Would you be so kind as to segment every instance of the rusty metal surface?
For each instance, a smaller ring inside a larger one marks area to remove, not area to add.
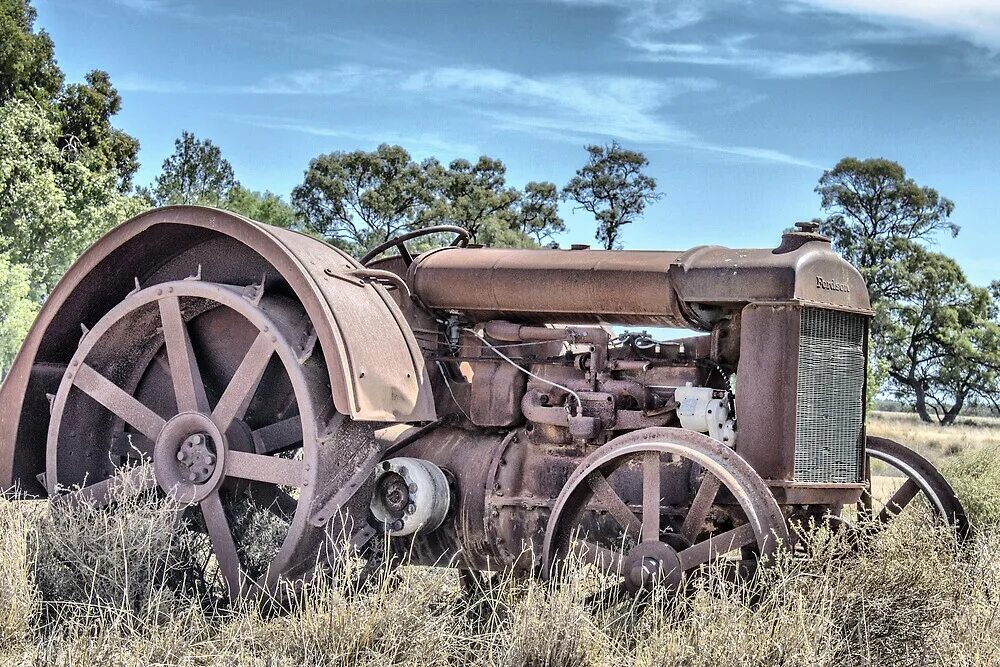
[[[339,410],[356,418],[387,421],[431,420],[436,414],[421,351],[397,305],[384,288],[350,273],[363,267],[347,255],[311,237],[257,223],[226,212],[198,207],[182,206],[153,210],[129,221],[109,233],[78,260],[49,296],[0,391],[0,482],[6,487],[19,483],[27,492],[38,488],[33,476],[41,472],[44,447],[46,393],[55,393],[59,376],[77,347],[81,324],[90,327],[135,289],[136,281],[144,286],[200,274],[203,280],[242,286],[264,283],[265,289],[294,296],[302,304],[327,363],[333,400]],[[315,344],[308,339],[302,342],[304,353]],[[379,342],[372,344],[371,331],[379,331]]]
[[[604,323],[709,328],[714,308],[738,309],[750,302],[803,302],[867,313],[871,311],[867,290],[857,270],[832,251],[829,241],[812,234],[796,247],[744,250],[705,245],[686,252],[664,251],[533,250],[480,248],[446,248],[420,255],[409,268],[407,280],[414,294],[429,308],[460,312],[474,321],[505,319],[526,323]]]
[[[314,553],[324,533],[308,522],[321,474],[318,434],[326,432],[330,398],[324,391],[326,370],[319,356],[303,364],[293,342],[302,336],[302,313],[298,306],[278,297],[251,298],[236,288],[207,282],[182,280],[158,284],[132,294],[110,311],[85,335],[69,364],[54,398],[48,435],[46,478],[50,495],[66,489],[105,504],[123,493],[140,493],[151,485],[134,483],[143,463],[152,466],[154,484],[189,511],[197,508],[231,598],[276,589],[278,579],[298,566],[303,552]],[[268,557],[266,567],[256,569],[242,558],[248,545],[237,544],[232,523],[242,494],[248,494],[267,511],[279,513],[284,526],[278,550]],[[111,447],[117,432],[127,436],[128,449]],[[216,340],[226,331],[227,348],[205,344],[205,340]]]
[[[866,440],[866,453],[869,458],[880,461],[891,468],[905,481],[877,510],[876,521],[888,522],[906,510],[918,496],[923,498],[936,516],[946,524],[954,526],[960,538],[967,539],[971,534],[971,527],[966,513],[954,490],[943,475],[923,456],[903,445],[887,438],[868,436]]]
[[[207,538],[232,598],[274,589],[279,580],[309,577],[316,565],[354,548],[364,555],[396,554],[420,564],[547,575],[561,558],[574,555],[617,575],[632,592],[661,582],[676,586],[683,574],[721,556],[747,567],[770,556],[788,537],[786,517],[838,516],[854,502],[868,507],[860,472],[864,444],[843,438],[863,430],[863,387],[856,386],[867,351],[853,338],[851,365],[824,363],[825,342],[837,345],[834,327],[807,331],[814,354],[803,364],[801,312],[818,312],[817,321],[851,318],[854,333],[863,334],[871,309],[861,277],[808,225],[784,235],[776,249],[736,250],[709,245],[686,252],[463,248],[469,235],[455,228],[457,245],[412,257],[401,238],[384,243],[365,266],[317,239],[210,209],[175,207],[149,212],[118,227],[81,257],[49,298],[0,392],[0,475],[30,491],[39,472],[49,493],[106,504],[125,491],[166,493],[186,505],[184,523]],[[369,510],[392,485],[375,485],[373,472],[390,457],[435,472],[437,492],[446,478],[449,503],[411,481],[394,502],[417,517],[421,498],[437,497],[434,525],[378,549],[382,529]],[[896,444],[869,438],[869,456],[901,469],[905,480],[878,516],[887,520],[924,496],[949,523],[968,527],[954,494],[933,466]],[[262,562],[253,562],[257,533],[241,531],[243,511],[263,511],[277,524]],[[646,332],[611,330],[605,323],[676,326],[708,333],[660,341]],[[837,389],[851,378],[851,420],[826,425],[824,419],[840,419]],[[833,443],[836,457],[811,456]],[[376,254],[395,247],[400,255],[378,259]]]
[[[762,558],[769,558],[788,537],[784,516],[764,482],[745,461],[722,444],[706,436],[675,428],[650,428],[633,432],[610,441],[584,459],[564,486],[554,506],[546,527],[543,555],[544,571],[549,573],[559,552],[565,552],[574,538],[582,541],[605,571],[621,574],[630,589],[644,588],[650,568],[675,585],[683,573],[729,551],[755,543]],[[679,458],[698,466],[702,471],[679,528],[663,525],[663,467],[679,465]],[[609,498],[622,509],[614,514],[625,534],[620,540],[608,540],[606,534],[573,534],[581,524],[580,514],[594,496]],[[605,480],[630,462],[636,462],[641,471],[639,514],[643,519],[636,527],[635,511]],[[720,502],[719,491],[723,486],[732,498],[724,503],[742,509],[742,522],[716,529],[705,524],[713,504]],[[594,478],[601,481],[598,486],[595,491]]]

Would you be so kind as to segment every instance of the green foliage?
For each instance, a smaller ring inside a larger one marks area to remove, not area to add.
[[[11,262],[8,254],[0,254],[0,378],[3,378],[10,367],[21,343],[27,334],[38,309],[38,302],[31,298],[30,272],[25,266]]]
[[[945,230],[956,236],[961,228],[949,220],[955,204],[931,188],[918,185],[899,163],[880,158],[861,160],[848,156],[822,175],[816,188],[823,208],[832,213],[822,224],[821,231],[832,239],[839,252],[860,270],[868,285],[874,303],[892,295],[896,283],[892,266],[918,242],[932,240],[938,232]]]
[[[532,237],[540,244],[551,241],[553,236],[566,230],[565,224],[558,212],[559,193],[554,183],[533,181],[526,184],[521,200],[520,211],[520,225],[523,232]]]
[[[980,529],[994,528],[1000,524],[1000,452],[995,448],[981,448],[963,452],[948,462],[942,470],[961,500],[973,526]]]
[[[28,0],[0,0],[0,105],[13,98],[29,99],[45,104],[53,100],[62,88],[63,74],[55,62],[53,42],[45,31],[34,32],[36,12]]]
[[[159,206],[179,204],[195,204],[219,207],[226,199],[232,190],[238,185],[231,164],[222,156],[221,149],[208,139],[200,140],[192,133],[184,130],[181,137],[175,140],[175,152],[163,162],[161,173],[156,179],[150,195],[154,204]]]
[[[143,202],[120,193],[116,173],[92,170],[87,160],[68,158],[57,146],[58,128],[41,109],[28,103],[12,101],[0,107],[0,249],[10,262],[25,267],[29,272],[32,298],[38,301],[46,296],[71,263],[85,249],[110,228],[142,210]]]
[[[221,202],[221,207],[240,214],[253,220],[280,227],[287,228],[292,228],[296,221],[294,209],[278,195],[268,191],[262,192],[252,191],[238,184],[227,192],[225,200]]]
[[[656,180],[642,172],[650,163],[642,153],[622,148],[616,141],[604,146],[590,145],[586,147],[589,157],[588,163],[576,171],[575,175],[563,189],[562,195],[565,200],[575,201],[579,207],[593,214],[599,223],[596,237],[606,249],[621,248],[620,235],[623,227],[633,222],[642,215],[647,205],[660,199],[662,194],[656,192]]]
[[[424,212],[423,221],[429,224],[453,224],[463,227],[469,231],[474,242],[494,246],[497,237],[502,237],[505,231],[516,229],[518,225],[516,206],[520,198],[518,190],[506,184],[506,166],[499,160],[483,156],[474,164],[461,158],[451,162],[446,170],[434,160],[423,165],[430,178],[429,186],[433,195],[437,195],[429,208]]]
[[[418,164],[401,146],[380,145],[375,151],[336,152],[320,156],[311,161],[303,183],[293,190],[292,203],[305,229],[355,253],[360,254],[391,237],[412,230],[440,224],[456,224],[469,230],[474,242],[493,246],[530,247],[564,229],[564,224],[558,214],[555,184],[530,183],[524,194],[506,183],[506,166],[499,160],[484,156],[474,163],[460,158],[445,166],[433,158]]]
[[[914,395],[917,410],[923,420],[930,420],[932,414],[942,424],[952,424],[967,400],[974,396],[990,400],[1000,391],[1000,327],[997,323],[998,307],[989,290],[970,285],[955,260],[914,246],[906,256],[892,265],[886,273],[893,285],[894,299],[878,303],[877,315],[879,335],[874,339],[875,352],[887,363],[891,385],[898,395]]]
[[[60,150],[86,160],[93,171],[117,173],[119,189],[125,193],[131,189],[133,177],[139,166],[138,157],[139,142],[135,138],[112,126],[111,119],[121,110],[121,97],[112,85],[107,72],[96,70],[86,74],[86,84],[73,84],[66,87],[59,100],[59,116],[62,122],[61,135],[58,142]]]
[[[34,32],[35,11],[28,0],[0,0],[0,104],[16,99],[38,105],[58,127],[57,146],[70,160],[86,162],[90,169],[99,172],[109,171],[117,174],[118,187],[122,193],[131,190],[133,177],[138,167],[138,140],[112,126],[111,120],[121,109],[121,97],[113,86],[107,72],[96,70],[87,74],[85,83],[63,85],[64,76],[55,61],[53,43],[44,31]]]
[[[374,151],[335,152],[319,156],[310,161],[303,183],[293,190],[292,203],[306,230],[360,252],[367,250],[395,235],[418,226],[425,211],[433,201],[428,170],[414,161],[402,147],[383,144]]]

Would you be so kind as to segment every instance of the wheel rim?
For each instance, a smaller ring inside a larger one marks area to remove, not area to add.
[[[261,299],[262,292],[197,281],[173,281],[137,291],[111,310],[83,339],[69,365],[54,399],[48,436],[46,481],[51,494],[65,487],[77,487],[74,496],[104,504],[124,489],[140,492],[156,488],[178,501],[205,531],[230,599],[275,589],[279,579],[299,564],[303,551],[320,545],[323,531],[307,521],[318,476],[317,417],[329,397],[323,398],[315,367],[321,360],[305,365],[304,345],[293,346],[288,339],[298,340],[302,321],[297,306],[279,298]],[[266,509],[274,518],[273,548],[252,558],[236,527],[253,526],[259,517],[237,519],[237,509],[253,505],[252,511]],[[143,475],[143,462],[152,464],[153,476]],[[123,441],[131,451],[119,454]]]
[[[961,539],[969,536],[970,529],[965,511],[953,489],[937,468],[925,458],[901,444],[885,438],[868,436],[866,440],[870,485],[857,509],[859,515],[871,517],[875,524],[886,524],[907,511],[919,511],[922,504],[937,519],[953,527]],[[882,470],[872,466],[873,459],[881,464]],[[921,498],[923,503],[915,502]]]
[[[622,436],[604,445],[578,467],[559,495],[547,526],[543,559],[548,574],[555,562],[570,553],[607,573],[622,577],[625,588],[633,592],[658,583],[673,587],[679,584],[684,574],[745,546],[755,549],[761,559],[771,558],[788,536],[784,518],[768,488],[744,460],[723,445],[706,436],[675,428],[652,428]],[[682,517],[671,515],[662,503],[662,475],[665,469],[682,464],[701,471]],[[723,488],[732,498],[731,506],[740,508],[744,522],[713,533],[703,529]],[[593,511],[595,504],[604,508],[621,532],[610,539],[607,534],[574,539],[570,532],[585,524],[584,515]],[[608,480],[630,463],[641,468],[641,503],[627,503]],[[663,455],[671,457],[665,465]]]

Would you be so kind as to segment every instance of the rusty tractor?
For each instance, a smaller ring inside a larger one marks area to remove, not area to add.
[[[385,243],[359,261],[315,238],[208,208],[181,206],[151,210],[117,227],[84,254],[49,296],[0,391],[0,477],[6,488],[115,506],[122,494],[163,493],[181,503],[189,527],[205,537],[230,597],[257,595],[313,575],[348,544],[363,555],[387,536],[418,564],[448,564],[468,573],[508,569],[545,577],[569,555],[592,563],[630,591],[673,584],[710,562],[757,563],[791,541],[790,526],[809,519],[890,521],[906,508],[924,508],[965,534],[968,521],[952,489],[928,461],[898,443],[865,435],[867,335],[872,312],[865,283],[812,224],[801,223],[772,249],[695,248],[687,251],[474,248],[465,229],[447,226],[418,230]],[[426,234],[453,243],[413,256],[406,243]],[[688,328],[698,335],[662,341],[639,328]],[[875,476],[894,485],[885,493],[868,493]]]

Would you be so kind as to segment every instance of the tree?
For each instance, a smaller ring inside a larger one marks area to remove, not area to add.
[[[475,164],[463,159],[456,159],[444,169],[435,159],[424,162],[435,197],[431,206],[422,214],[422,221],[428,224],[455,224],[469,230],[473,242],[494,247],[524,247],[537,245],[535,239],[540,242],[565,228],[558,214],[558,193],[554,184],[533,182],[527,185],[524,193],[506,183],[506,167],[501,160],[482,155]]]
[[[518,190],[506,184],[506,168],[502,161],[482,155],[475,164],[463,159],[453,160],[445,170],[435,161],[428,161],[425,165],[436,198],[422,217],[423,221],[432,224],[453,224],[463,227],[469,231],[473,241],[487,245],[493,245],[497,239],[509,236],[510,232],[518,229],[516,206],[520,198]]]
[[[58,147],[59,127],[35,104],[12,100],[0,107],[0,250],[9,262],[22,266],[29,272],[32,298],[38,302],[44,298],[76,257],[111,227],[141,211],[144,205],[138,198],[126,196],[119,191],[116,173],[92,170],[86,161],[69,159]]]
[[[287,228],[292,228],[296,221],[294,209],[279,196],[269,191],[262,192],[252,191],[238,184],[230,190],[225,199],[221,204],[222,208],[238,213],[253,220],[280,227]]]
[[[0,252],[0,382],[4,379],[23,340],[29,331],[39,307],[39,302],[31,298],[30,271],[24,266],[11,261],[8,254]]]
[[[558,212],[558,194],[553,183],[529,183],[524,194],[506,182],[506,166],[498,159],[482,156],[475,163],[458,158],[446,166],[432,158],[417,164],[401,146],[380,145],[375,151],[337,152],[319,156],[311,161],[303,183],[293,190],[292,205],[305,231],[319,235],[351,252],[359,254],[398,234],[435,225],[452,224],[468,229],[475,243],[501,247],[528,247],[565,229]],[[429,247],[439,240],[426,238],[423,247]]]
[[[55,99],[62,87],[64,76],[54,60],[54,44],[45,31],[34,32],[36,12],[28,0],[0,0],[0,105],[14,98],[28,99],[45,104]]]
[[[919,185],[906,175],[905,169],[898,163],[881,158],[861,160],[848,156],[822,175],[816,188],[823,209],[833,213],[821,224],[821,231],[832,239],[838,251],[860,270],[868,285],[873,302],[893,297],[894,284],[892,266],[911,251],[912,247],[920,242],[931,241],[939,231],[948,231],[953,237],[959,233],[959,226],[948,220],[954,209],[954,203],[931,188]]]
[[[882,303],[881,335],[873,340],[876,351],[886,362],[890,383],[897,397],[913,396],[917,413],[923,421],[930,422],[933,418],[943,425],[952,425],[969,398],[979,397],[995,404],[1000,387],[1000,331],[997,301],[989,290],[970,285],[956,262],[946,256],[917,247],[890,268],[897,298]]]
[[[131,191],[133,177],[138,167],[138,140],[113,127],[111,120],[121,109],[121,99],[106,72],[96,70],[86,74],[86,82],[64,86],[64,75],[55,61],[53,43],[44,31],[34,32],[35,11],[27,0],[0,0],[0,104],[15,99],[39,105],[60,128],[58,146],[70,160],[85,160],[91,170],[116,172],[120,191]]]
[[[383,144],[374,151],[336,152],[322,155],[310,161],[303,183],[292,191],[292,204],[306,231],[317,234],[356,253],[362,253],[393,236],[425,224],[425,212],[434,200],[428,168],[415,162],[403,147]]]
[[[121,110],[121,97],[112,85],[107,72],[96,70],[86,74],[86,84],[72,84],[66,87],[59,99],[59,116],[62,121],[61,135],[58,142],[60,150],[87,161],[92,170],[113,172],[117,175],[121,192],[131,191],[133,177],[139,166],[138,157],[139,142],[135,138],[112,126],[111,119]]]
[[[175,140],[175,152],[163,162],[161,173],[156,179],[150,195],[155,205],[185,204],[196,204],[212,206],[220,206],[238,184],[231,164],[222,156],[221,149],[208,139],[198,140],[193,133],[184,130],[181,137]]]
[[[565,224],[558,211],[559,194],[556,185],[550,182],[532,182],[526,184],[520,203],[519,218],[520,227],[523,233],[532,237],[540,245],[551,241],[554,234],[565,232]]]
[[[650,163],[642,153],[624,149],[616,141],[604,146],[594,145],[585,146],[589,156],[588,163],[576,171],[575,177],[563,188],[562,195],[564,199],[574,201],[583,209],[593,214],[599,223],[596,237],[606,249],[619,248],[622,227],[635,221],[643,214],[646,206],[660,199],[663,195],[656,192],[656,180],[642,172]]]

